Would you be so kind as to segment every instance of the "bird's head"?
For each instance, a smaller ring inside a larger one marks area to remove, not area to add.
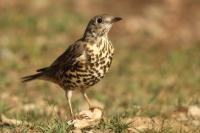
[[[113,24],[114,23],[119,21],[123,19],[119,17],[115,17],[110,15],[105,14],[103,15],[98,15],[94,17],[89,21],[88,25],[84,34],[85,37],[98,37],[107,36],[107,35],[111,28]]]

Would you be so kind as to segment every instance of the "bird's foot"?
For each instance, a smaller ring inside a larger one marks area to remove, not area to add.
[[[80,120],[85,119],[90,119],[90,115],[89,115],[86,113],[82,113],[77,115],[76,114],[76,119]]]
[[[70,117],[70,121],[74,121],[84,119],[90,119],[89,115],[88,114],[84,112],[80,112],[79,114],[76,114]]]
[[[89,110],[93,112],[95,109],[99,109],[99,110],[103,111],[103,108],[98,106],[93,106],[93,105],[89,107]]]
[[[88,110],[86,110],[82,111],[75,115],[75,119],[73,120],[81,120],[85,119],[86,120],[95,119],[97,117],[101,117],[103,110],[102,112],[103,109],[99,107],[94,106],[92,107]]]

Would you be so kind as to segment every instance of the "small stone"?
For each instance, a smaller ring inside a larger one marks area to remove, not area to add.
[[[188,116],[193,117],[195,119],[200,119],[200,108],[198,106],[192,105],[194,106],[190,106],[188,109]]]
[[[194,120],[193,119],[192,124],[196,126],[200,126],[200,121],[198,120]]]

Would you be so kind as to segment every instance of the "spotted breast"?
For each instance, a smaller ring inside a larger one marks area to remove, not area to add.
[[[114,51],[114,49],[111,42],[106,38],[102,37],[94,42],[92,41],[88,43],[85,44],[85,46],[84,50],[80,56],[76,59],[77,61],[74,69],[72,68],[63,70],[59,72],[59,78],[60,84],[63,88],[72,89],[70,90],[79,89],[86,89],[91,86],[92,86],[97,83],[100,79],[104,77],[105,73],[107,73],[111,65]]]

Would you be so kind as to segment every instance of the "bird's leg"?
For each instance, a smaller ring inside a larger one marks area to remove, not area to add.
[[[102,108],[94,105],[92,104],[91,103],[91,102],[87,95],[85,91],[81,91],[84,98],[87,102],[89,106],[89,108],[92,112],[94,109],[98,109],[102,110]]]
[[[87,95],[85,91],[82,91],[83,96],[86,101],[87,101],[89,108],[90,109],[94,108],[93,107],[90,101],[90,100]]]
[[[74,113],[73,112],[71,103],[72,91],[66,91],[66,93],[65,93],[68,103],[68,104],[70,111],[70,115],[71,119],[75,119]]]

